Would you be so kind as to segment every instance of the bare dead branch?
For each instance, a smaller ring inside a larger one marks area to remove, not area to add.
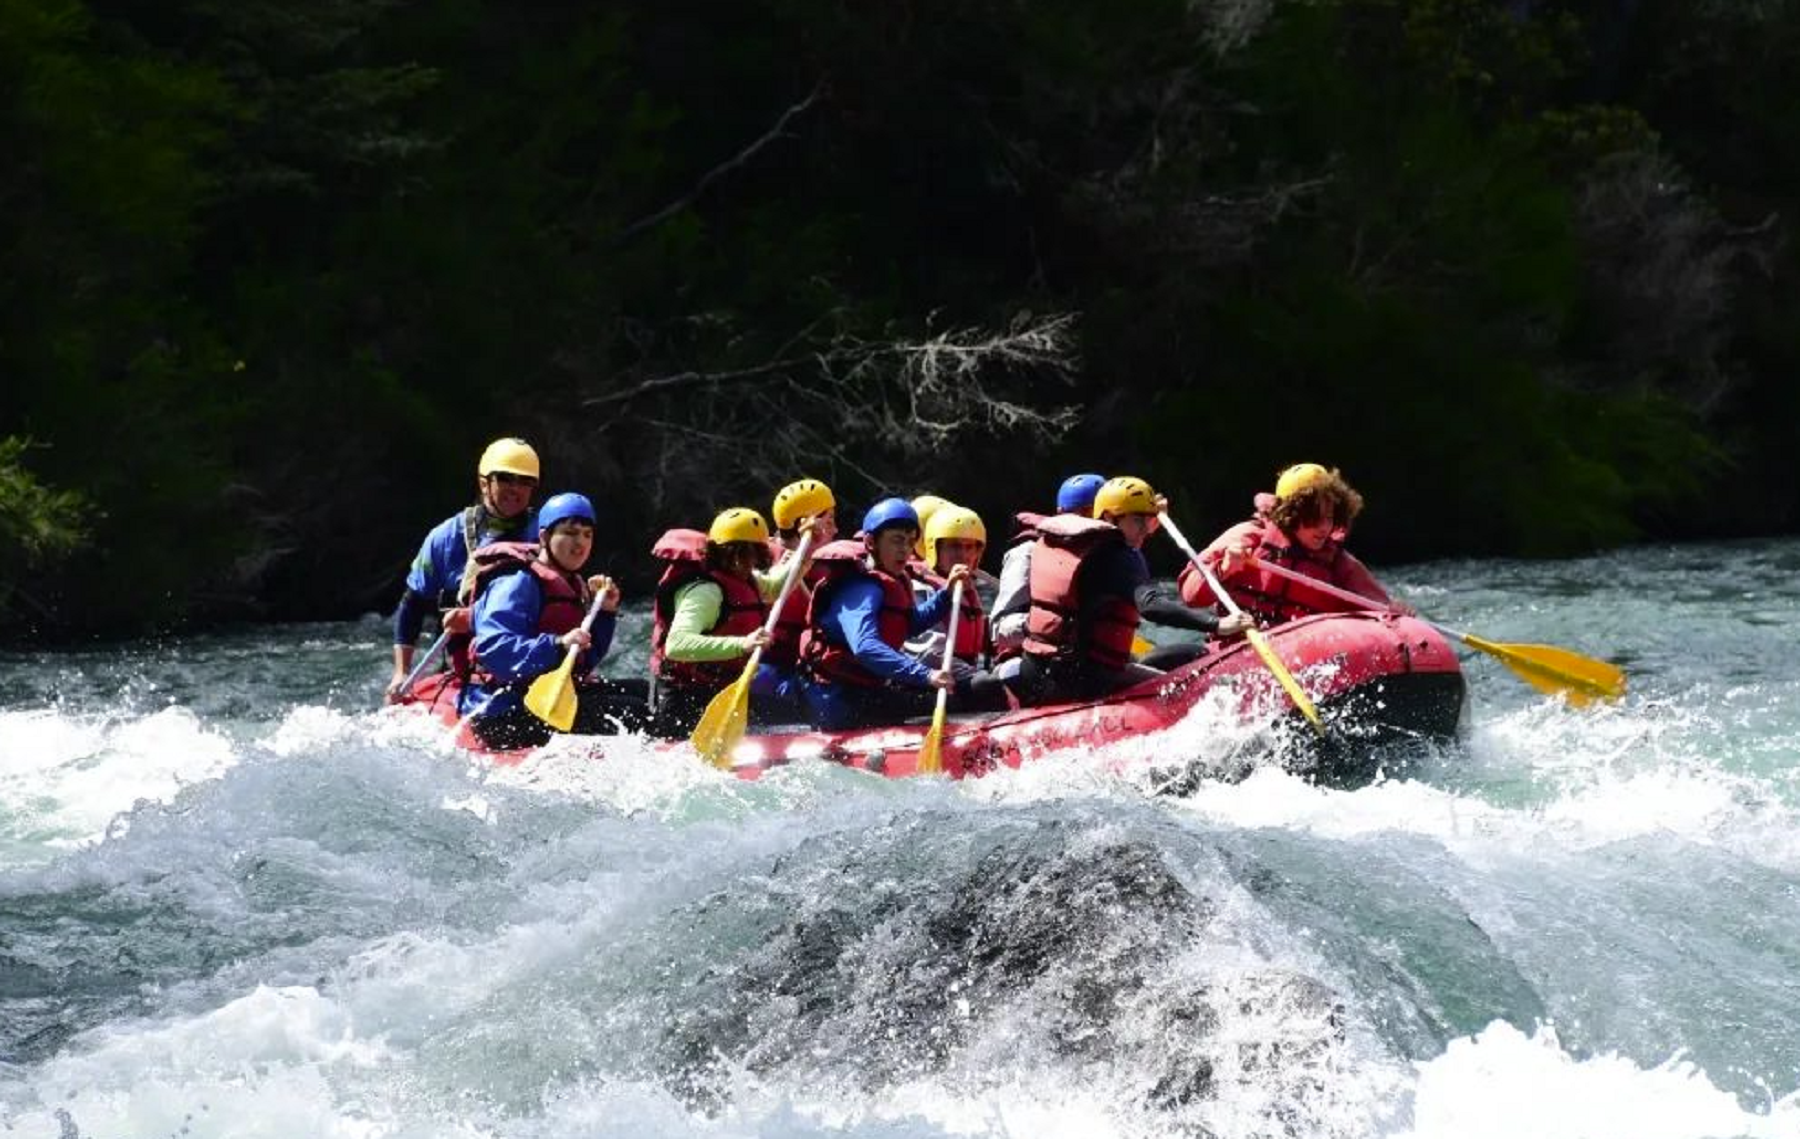
[[[627,388],[586,398],[582,402],[583,406],[596,407],[630,402],[640,397],[664,393],[699,386],[719,386],[784,372],[808,362],[803,356],[776,360],[746,368],[714,372],[700,372],[690,371],[649,378]]]
[[[758,153],[778,140],[786,137],[789,123],[816,103],[825,91],[825,81],[822,77],[805,98],[787,108],[771,128],[732,157],[708,171],[683,195],[651,214],[627,226],[611,239],[609,246],[616,248],[694,204],[717,181],[750,162]]]
[[[777,485],[798,470],[834,469],[854,472],[868,484],[884,485],[883,475],[916,469],[920,456],[934,457],[961,438],[1003,436],[1053,442],[1076,424],[1077,411],[1056,401],[1074,376],[1073,314],[1019,315],[1005,331],[953,327],[924,337],[877,339],[842,330],[780,345],[783,354],[761,363],[714,371],[691,370],[641,378],[583,401],[608,413],[599,433],[640,455],[640,466],[656,472],[649,482],[657,496],[694,494],[694,472],[729,472]]]

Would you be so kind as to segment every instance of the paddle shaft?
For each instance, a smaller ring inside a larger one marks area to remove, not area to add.
[[[772,635],[787,600],[802,575],[802,568],[809,553],[813,536],[812,530],[808,530],[802,534],[799,546],[795,550],[792,562],[763,627],[765,633]],[[759,660],[760,650],[752,654],[752,661]]]
[[[951,673],[955,660],[956,641],[959,630],[961,604],[963,596],[964,582],[958,581],[952,589],[951,600],[951,613],[949,617],[947,638],[941,665],[943,671]],[[936,715],[940,722],[946,710],[949,688],[939,688],[937,696],[937,710]]]
[[[1312,588],[1318,592],[1361,608],[1382,611],[1392,611],[1391,603],[1383,602],[1308,576],[1250,554],[1249,559],[1264,570],[1278,576]],[[1418,620],[1445,635],[1466,642],[1470,635],[1418,615]]]
[[[1258,629],[1252,625],[1245,630],[1245,636],[1305,717],[1320,734],[1325,732],[1316,709]],[[1196,569],[1204,578],[1215,596],[1231,615],[1242,617],[1242,611],[1211,570],[1202,560],[1165,511],[1158,514],[1164,528]]]
[[[801,570],[810,549],[813,534],[809,531],[803,534],[788,572],[785,577],[763,626],[764,633],[772,636],[786,601],[802,575]],[[759,646],[750,655],[740,683],[747,683],[749,679],[754,677],[764,650]]]
[[[581,628],[591,634],[592,625],[599,615],[604,597],[604,592],[598,592],[591,603],[582,623]],[[580,645],[571,645],[567,649],[561,671],[571,673],[576,659],[583,649]]]
[[[1472,649],[1495,657],[1540,690],[1560,692],[1579,703],[1593,696],[1609,699],[1618,699],[1624,692],[1624,674],[1616,666],[1551,646],[1511,645],[1491,641],[1415,615],[1424,624]],[[1383,610],[1389,607],[1368,597],[1317,580],[1251,555],[1252,561],[1266,571],[1306,585],[1324,594],[1364,608]]]
[[[940,687],[937,691],[933,718],[919,750],[917,769],[921,774],[934,774],[941,771],[941,744],[947,711],[949,687]],[[953,587],[951,595],[951,612],[948,623],[948,632],[942,662],[942,671],[952,673],[964,585],[960,579]]]
[[[413,688],[428,667],[444,649],[452,635],[450,631],[444,629],[424,654],[420,657],[395,691],[397,697],[409,696]]]
[[[1204,563],[1188,541],[1166,512],[1161,512],[1159,516],[1162,526],[1188,559],[1204,577],[1219,602],[1232,616],[1242,616],[1242,611],[1231,596],[1224,590],[1210,569]]]

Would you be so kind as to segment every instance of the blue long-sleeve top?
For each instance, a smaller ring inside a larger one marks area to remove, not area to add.
[[[878,619],[883,593],[880,583],[866,578],[856,578],[839,585],[829,598],[820,622],[829,637],[849,647],[859,663],[878,678],[913,687],[928,687],[931,670],[919,661],[886,644],[878,633]],[[949,588],[941,588],[910,612],[908,635],[913,636],[938,624],[947,615],[951,593]]]
[[[566,651],[556,636],[538,631],[543,605],[542,586],[531,572],[514,572],[490,583],[475,602],[472,614],[473,644],[481,669],[496,679],[493,686],[471,685],[464,688],[458,708],[462,715],[498,715],[519,706],[524,688],[533,680],[559,666]],[[603,611],[597,614],[591,628],[592,646],[576,661],[576,676],[591,672],[608,651],[616,626],[616,614]]]
[[[417,641],[426,617],[441,607],[453,604],[469,555],[464,519],[469,507],[431,528],[408,569],[403,593],[393,617],[393,643],[410,646]],[[477,529],[476,548],[496,541],[509,540],[535,542],[539,536],[536,512],[530,509],[522,518],[502,521],[481,510],[481,521]]]

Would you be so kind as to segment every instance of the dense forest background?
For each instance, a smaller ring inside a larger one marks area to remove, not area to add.
[[[828,479],[853,515],[879,491],[940,491],[1000,521],[1079,468],[1145,474],[1197,537],[1236,519],[1282,464],[1306,458],[1341,466],[1371,502],[1354,544],[1375,562],[1444,554],[1560,554],[1639,539],[1766,533],[1800,525],[1793,455],[1800,451],[1800,262],[1792,237],[1800,179],[1800,0],[881,0],[612,0],[0,0],[0,614],[7,637],[118,635],[187,623],[386,612],[423,531],[472,497],[475,454],[496,434],[526,435],[546,457],[546,490],[583,489],[604,503],[603,561],[643,582],[654,533],[769,494],[800,473]]]

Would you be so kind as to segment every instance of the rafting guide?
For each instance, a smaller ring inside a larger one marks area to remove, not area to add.
[[[447,650],[461,668],[466,668],[469,586],[465,571],[477,550],[496,541],[534,542],[538,537],[539,521],[529,506],[542,472],[537,452],[527,443],[516,438],[497,439],[484,450],[477,463],[477,501],[430,530],[407,572],[404,588],[393,618],[393,673],[386,690],[390,700],[404,694],[413,680],[415,646],[427,615],[442,614],[443,633],[420,666],[429,665],[431,654]]]

